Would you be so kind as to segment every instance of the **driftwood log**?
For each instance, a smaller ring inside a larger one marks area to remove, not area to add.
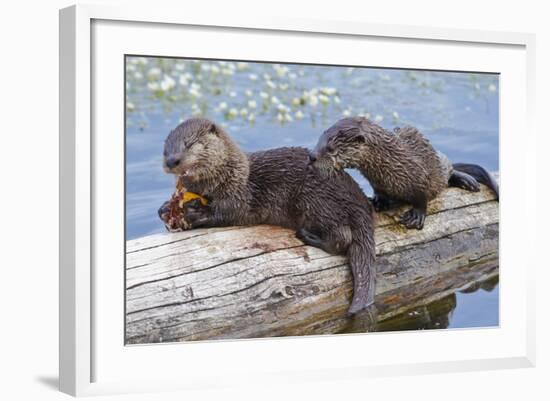
[[[126,262],[126,342],[130,344],[230,338],[246,338],[367,331],[369,319],[360,316],[346,317],[352,290],[352,278],[344,257],[330,255],[317,248],[306,246],[294,236],[293,231],[271,226],[200,229],[179,233],[154,235],[127,241]],[[376,228],[377,272],[376,302],[379,322],[410,309],[443,298],[454,292],[498,275],[499,207],[492,194],[485,187],[478,194],[451,188],[429,205],[428,215],[423,231],[407,230],[397,223],[401,209],[378,215]]]

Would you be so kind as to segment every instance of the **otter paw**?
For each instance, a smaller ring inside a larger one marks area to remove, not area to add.
[[[461,181],[460,186],[460,188],[473,192],[479,192],[480,190],[480,184],[474,179],[470,180],[465,180]]]
[[[211,215],[211,211],[209,207],[196,207],[190,206],[186,204],[186,209],[185,218],[192,228],[195,228],[207,225],[210,219]]]
[[[321,238],[303,228],[300,228],[296,233],[296,237],[301,240],[304,244],[316,247],[321,247],[322,243],[322,242]]]
[[[409,229],[415,228],[419,230],[423,229],[425,218],[425,213],[418,209],[413,208],[404,213],[401,218],[401,223]]]
[[[162,205],[158,210],[158,214],[160,219],[164,222],[167,223],[169,217],[170,209],[170,201],[167,201],[162,204]]]

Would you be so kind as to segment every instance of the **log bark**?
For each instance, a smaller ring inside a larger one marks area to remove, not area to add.
[[[271,226],[200,229],[178,233],[154,235],[127,241],[126,268],[126,343],[133,344],[194,340],[248,338],[367,331],[369,319],[360,315],[350,318],[346,316],[352,292],[352,277],[344,257],[330,255],[317,248],[306,246],[289,230]],[[424,230],[406,230],[397,222],[404,208],[377,215],[376,240],[376,302],[379,322],[411,308],[443,298],[454,292],[498,275],[498,255],[499,209],[492,193],[484,187],[481,192],[474,193],[452,188],[430,203]]]

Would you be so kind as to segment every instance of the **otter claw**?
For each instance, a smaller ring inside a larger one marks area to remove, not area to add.
[[[479,192],[480,190],[480,186],[478,182],[477,181],[469,182],[465,181],[461,186],[461,188],[472,192]]]
[[[417,209],[411,209],[404,213],[401,218],[401,223],[409,229],[415,228],[419,230],[423,228],[425,220],[425,213]]]

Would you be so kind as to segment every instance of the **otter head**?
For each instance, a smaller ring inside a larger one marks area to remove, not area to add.
[[[193,118],[185,121],[172,130],[165,141],[164,150],[163,165],[165,172],[185,177],[192,182],[210,178],[223,167],[227,153],[227,136],[222,129],[212,122],[206,119]]]
[[[345,118],[338,121],[321,135],[316,146],[310,153],[310,163],[321,170],[328,172],[335,170],[339,170],[356,167],[361,160],[362,156],[366,151],[367,139],[361,127],[362,118]]]

